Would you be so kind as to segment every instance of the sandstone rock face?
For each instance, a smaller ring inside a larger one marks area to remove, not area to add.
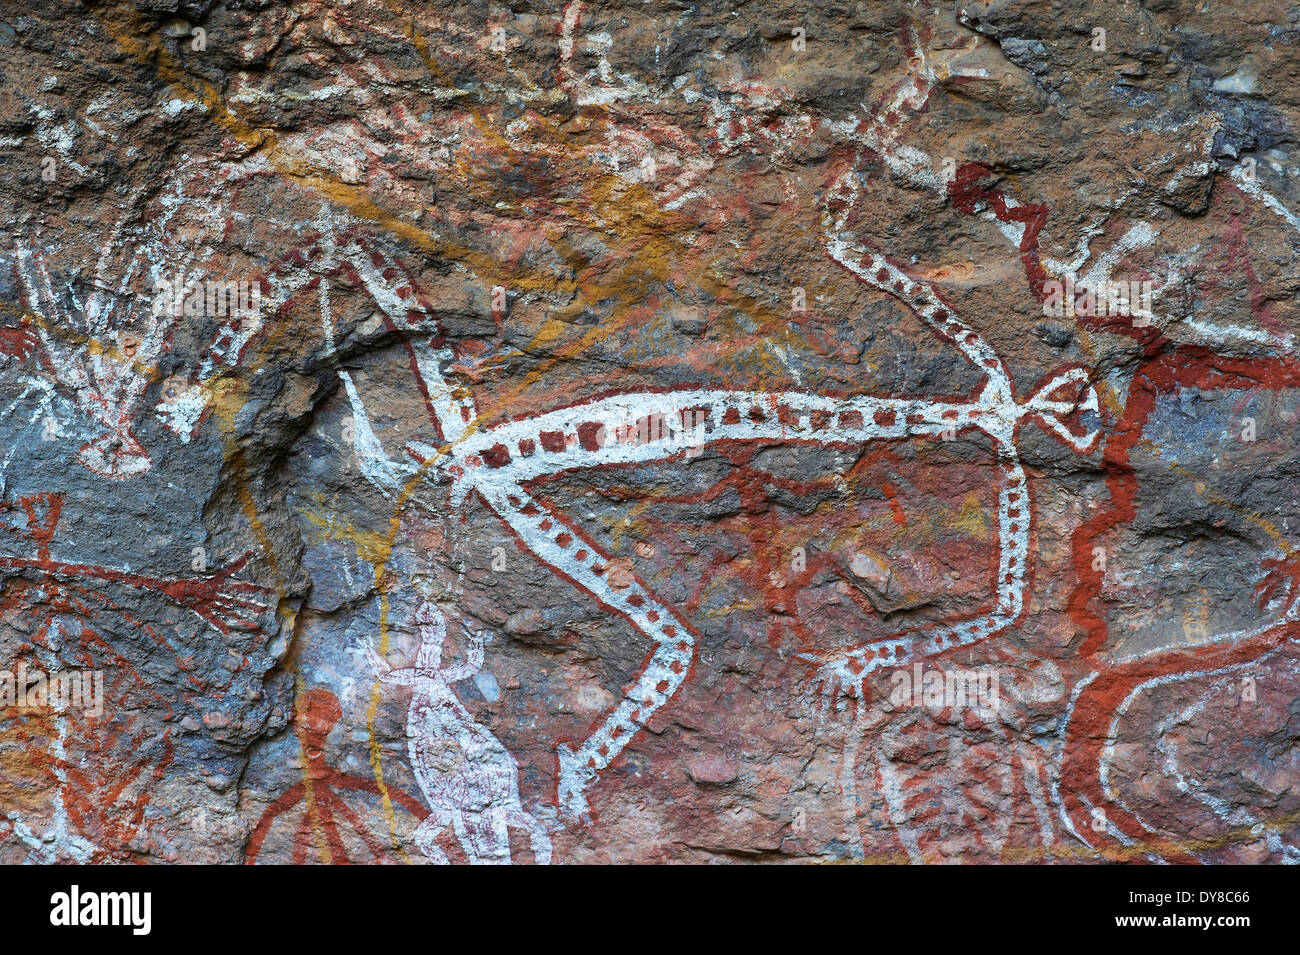
[[[1300,144],[1300,13],[1289,4],[1192,2],[536,3],[52,1],[0,11],[0,202],[6,235],[0,265],[0,859],[7,862],[1087,862],[1137,860],[1282,863],[1300,859],[1297,424],[1300,413],[1300,195],[1292,153]]]

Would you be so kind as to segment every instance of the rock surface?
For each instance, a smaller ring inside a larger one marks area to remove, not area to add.
[[[1297,861],[1300,857],[1299,523],[1300,211],[1300,7],[1189,2],[537,3],[53,1],[0,12],[0,304],[0,861],[186,862]]]

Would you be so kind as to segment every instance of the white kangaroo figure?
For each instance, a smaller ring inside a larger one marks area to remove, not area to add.
[[[527,830],[535,859],[538,864],[550,864],[551,841],[539,822],[522,808],[517,781],[517,763],[503,744],[465,709],[451,686],[479,672],[483,662],[484,636],[467,628],[466,660],[458,665],[442,665],[442,652],[446,636],[445,618],[436,605],[426,599],[417,607],[414,617],[420,640],[414,667],[393,669],[368,643],[365,647],[383,681],[412,687],[406,727],[409,761],[430,811],[413,838],[422,852],[437,864],[448,864],[448,858],[435,841],[450,823],[471,864],[510,864],[509,827]]]

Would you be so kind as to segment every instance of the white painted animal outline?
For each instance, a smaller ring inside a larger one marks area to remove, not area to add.
[[[839,398],[798,393],[692,389],[626,392],[479,429],[472,427],[476,412],[469,391],[446,382],[442,369],[456,362],[454,353],[423,325],[433,318],[401,265],[354,234],[327,229],[308,251],[293,254],[293,261],[320,274],[315,278],[295,277],[293,291],[317,285],[328,354],[334,349],[327,276],[341,269],[359,279],[394,329],[403,333],[442,446],[412,442],[406,447],[416,464],[390,460],[374,433],[350,373],[339,368],[354,419],[354,452],[364,477],[390,497],[398,497],[412,480],[444,491],[450,479],[450,503],[455,507],[474,491],[537,560],[626,620],[656,647],[623,696],[579,746],[560,746],[557,800],[566,816],[580,817],[588,812],[585,790],[683,684],[694,657],[695,630],[634,576],[612,584],[607,575],[610,557],[574,523],[524,490],[527,483],[575,469],[666,461],[689,453],[675,441],[620,440],[609,424],[639,419],[669,423],[708,420],[703,445],[719,441],[839,443],[936,436],[971,427],[992,439],[999,472],[997,597],[992,610],[953,622],[932,625],[849,650],[823,662],[814,681],[827,709],[843,691],[852,693],[870,673],[987,639],[1008,628],[1023,611],[1030,524],[1028,486],[1014,440],[1022,420],[1034,417],[1053,435],[1083,454],[1096,443],[1097,431],[1072,431],[1066,419],[1079,410],[1097,411],[1096,395],[1082,367],[1061,370],[1027,400],[1019,401],[999,358],[975,331],[956,317],[931,285],[914,281],[881,254],[864,253],[861,260],[845,241],[832,243],[831,256],[865,282],[901,300],[941,340],[955,345],[965,359],[982,370],[986,379],[973,398],[945,400],[863,395]],[[435,503],[419,494],[416,501],[427,508]],[[289,297],[275,291],[272,299],[283,303]]]
[[[459,664],[444,664],[441,657],[447,634],[443,612],[426,598],[415,609],[415,624],[421,640],[413,666],[395,669],[367,642],[364,647],[381,681],[412,687],[406,726],[409,762],[430,810],[413,837],[423,854],[440,865],[449,862],[436,839],[450,825],[471,863],[510,862],[509,827],[521,828],[528,833],[536,863],[549,864],[552,844],[542,825],[521,806],[515,759],[496,736],[476,721],[460,702],[451,685],[482,670],[485,636],[464,626],[461,631],[466,635],[465,660]],[[451,775],[439,764],[437,746],[447,743],[450,735],[466,764],[458,775]],[[468,791],[457,793],[458,784]]]

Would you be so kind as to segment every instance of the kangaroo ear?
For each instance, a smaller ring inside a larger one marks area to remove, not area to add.
[[[1099,429],[1091,427],[1084,421],[1085,413],[1099,414],[1098,396],[1085,368],[1074,367],[1056,375],[1038,389],[1023,404],[1022,417],[1032,417],[1049,433],[1078,453],[1088,453],[1094,448],[1100,436]]]

